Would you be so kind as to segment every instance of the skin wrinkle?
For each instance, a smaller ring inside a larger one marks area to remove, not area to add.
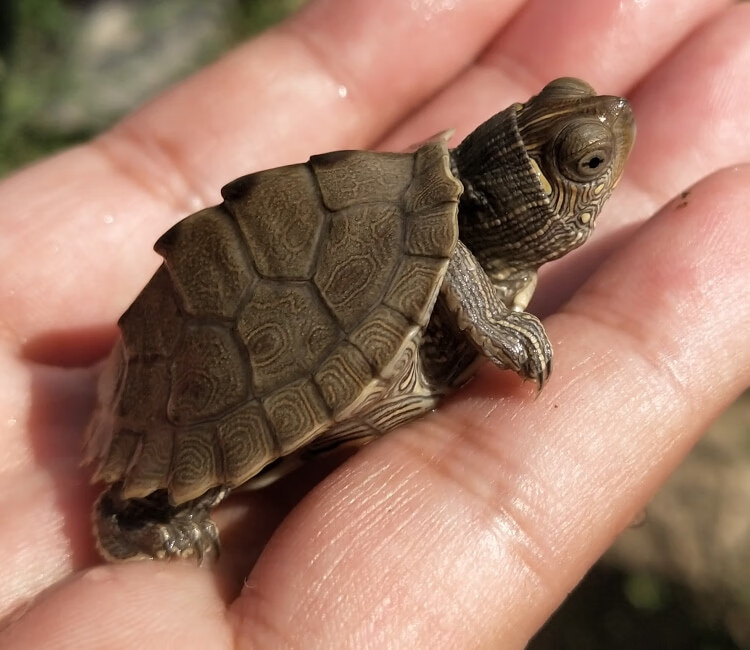
[[[534,485],[538,489],[542,489],[544,481],[534,478],[531,482],[530,468],[512,460],[514,454],[500,455],[501,437],[487,430],[486,435],[477,434],[475,426],[471,431],[454,427],[453,439],[446,446],[428,460],[422,459],[424,470],[428,470],[442,481],[449,481],[460,493],[470,497],[477,507],[477,513],[485,523],[488,530],[503,530],[502,537],[511,542],[516,553],[534,574],[540,577],[545,574],[542,548],[546,546],[532,535],[529,514],[535,510],[525,503],[524,492],[518,487]],[[393,441],[402,449],[397,456],[412,456],[419,463],[419,440],[414,436],[400,436]],[[487,472],[473,471],[475,466],[489,464],[496,468],[494,478],[490,481]],[[487,451],[493,462],[471,463],[471,467],[467,467],[467,458],[472,455],[478,460],[487,461]],[[480,443],[485,440],[499,443],[494,446]],[[473,447],[470,452],[466,448],[467,443]],[[509,495],[516,495],[509,501]],[[500,468],[506,469],[501,474]]]
[[[376,528],[383,516],[370,523],[366,515],[373,509],[369,505],[364,513],[358,512],[358,516],[353,519],[346,514],[346,509],[337,505],[336,509],[340,512],[327,512],[320,518],[326,522],[324,528],[337,525],[341,520],[345,520],[345,525],[335,539],[328,542],[324,549],[335,545],[335,541],[351,536],[353,530],[366,537],[369,529]],[[328,583],[329,577],[341,563],[348,562],[351,558],[344,553],[338,555],[332,562],[328,560],[329,567],[325,573],[317,579],[312,590],[306,590],[304,601],[305,605],[301,605],[302,611],[315,612],[319,602],[325,602],[325,598],[319,593]],[[322,553],[316,555],[310,560],[308,565],[311,569],[320,562],[326,562],[321,557]],[[366,522],[367,530],[360,530],[362,521]],[[418,494],[411,498],[418,498]],[[372,498],[367,501],[372,503]],[[383,488],[377,492],[382,492]],[[385,513],[385,509],[380,512]]]
[[[380,585],[392,584],[391,578],[394,574],[402,576],[402,581],[408,585],[412,564],[403,558],[419,556],[419,538],[410,539],[408,544],[398,545],[399,557],[395,558],[387,553],[391,548],[391,540],[401,538],[400,533],[412,527],[422,513],[419,508],[413,508],[411,512],[402,518],[395,528],[388,527],[388,534],[384,536],[378,541],[378,532],[383,529],[384,519],[392,519],[392,515],[388,512],[378,520],[359,528],[356,537],[375,541],[363,547],[362,551],[375,558],[381,558],[385,557],[399,563],[399,569],[396,573],[396,566],[388,562],[383,564],[378,572],[377,578],[372,580],[369,585],[371,593],[365,592],[357,596],[361,607],[367,609],[373,595],[378,593]],[[403,505],[408,505],[413,502],[418,502],[423,490],[406,499]],[[427,531],[427,521],[420,521]],[[350,562],[353,557],[346,557]],[[334,577],[333,584],[337,582]]]
[[[201,183],[182,161],[182,157],[176,153],[167,141],[161,139],[155,132],[147,133],[136,129],[126,120],[91,141],[89,150],[96,155],[129,185],[133,185],[138,190],[169,213],[170,219],[176,221],[190,211],[195,211],[210,203],[212,193],[206,192]]]
[[[316,534],[316,538],[325,538],[327,530],[334,525],[335,516],[329,512],[323,517],[324,525],[320,527]],[[360,489],[369,487],[368,484],[375,484],[381,479],[381,475],[387,473],[388,468],[384,467],[379,470],[373,471],[366,481],[357,486]],[[347,528],[343,528],[329,540],[328,545],[334,544],[340,540],[346,538],[350,532]],[[326,553],[326,547],[322,546],[320,551],[313,556],[310,561],[311,565],[316,563],[322,560],[322,556]],[[342,510],[346,505],[350,505],[354,498],[350,498],[348,504],[345,500],[341,505]],[[369,514],[377,506],[371,506],[364,514]]]
[[[412,569],[414,558],[420,556],[420,550],[425,545],[421,542],[421,538],[438,538],[437,533],[430,533],[432,529],[442,521],[443,517],[434,516],[423,522],[423,533],[419,538],[411,539],[406,546],[402,545],[398,547],[398,555],[389,557],[388,560],[378,572],[376,582],[388,586],[386,591],[396,602],[393,607],[397,608],[403,592],[408,594],[410,584],[415,580],[424,579],[424,576],[418,575],[417,569]],[[467,621],[471,619],[464,604],[456,604],[456,595],[440,583],[447,578],[446,571],[436,566],[434,576],[442,576],[440,580],[431,581],[429,585],[425,585],[425,611],[429,611],[429,599],[434,597],[436,591],[443,593],[447,602],[451,602],[454,610],[463,612],[459,620]],[[369,615],[363,624],[375,625],[379,622]],[[357,630],[363,630],[361,623],[351,635],[352,639],[358,639]],[[424,515],[424,508],[413,512],[412,518]],[[388,629],[388,618],[381,622],[384,634]],[[376,557],[381,557],[381,552],[377,549],[367,554]],[[373,646],[354,643],[351,647],[380,647],[376,644]],[[455,536],[443,533],[438,537],[452,540]],[[369,595],[362,604],[362,608],[369,609]],[[449,562],[451,569],[460,563],[460,559]],[[396,533],[406,527],[403,522],[397,528]],[[388,551],[388,545],[381,545],[384,551]],[[366,530],[365,535],[369,536],[370,532]],[[406,640],[400,636],[402,643]],[[477,612],[473,612],[474,616],[478,616]],[[409,557],[413,560],[403,560]],[[405,487],[403,491],[410,491]],[[415,627],[419,625],[416,621]]]
[[[323,557],[324,553],[320,553],[312,558],[308,564],[312,568],[321,565],[325,567],[319,579],[314,587],[306,593],[306,600],[310,601],[322,591],[325,595],[326,586],[339,567],[350,559],[345,552],[337,554],[332,561]],[[354,518],[346,518],[343,511],[335,514],[327,512],[332,524],[339,524],[343,518],[347,521],[341,528],[340,533],[335,537],[339,539],[351,537],[354,532],[366,537],[369,531],[376,528],[385,515],[372,519],[360,513]]]
[[[344,519],[348,524],[341,530],[345,533],[344,537],[358,536],[368,540],[370,530],[377,530],[381,523],[390,516],[390,512],[397,508],[419,500],[419,496],[427,489],[423,487],[417,493],[411,494],[407,497],[400,497],[400,501],[393,502],[390,507],[381,509],[379,515],[375,517],[368,516],[371,511],[370,507],[363,513],[360,506],[361,500],[357,508],[357,518],[349,519],[344,508],[334,515],[328,513],[331,521]],[[325,584],[334,574],[336,568],[342,563],[350,559],[346,554],[342,553],[321,576],[320,585]],[[388,546],[388,539],[384,539],[382,543],[371,546],[369,555],[373,557],[379,557],[379,551]],[[394,531],[396,533],[404,529],[415,520],[416,512],[403,519]],[[376,491],[376,495],[385,491],[385,485]],[[316,556],[309,565],[313,566],[320,556]],[[387,496],[391,497],[394,492],[389,490]],[[369,498],[366,502],[371,503],[374,498]],[[377,539],[374,534],[372,539]]]
[[[230,608],[227,614],[227,619],[235,624],[231,627],[234,631],[234,642],[233,647],[238,650],[245,648],[252,649],[265,647],[270,648],[295,648],[299,647],[294,641],[293,633],[286,634],[287,628],[274,623],[277,617],[269,614],[272,608],[262,600],[262,590],[254,589],[241,600],[242,606],[239,611],[237,607]],[[263,646],[253,642],[263,639]]]
[[[438,570],[425,586],[426,599],[436,598],[436,593],[440,595],[437,599],[451,604],[451,608],[457,620],[462,620],[466,625],[471,626],[472,622],[478,624],[478,613],[470,605],[463,602],[451,588],[442,581],[445,571]],[[397,582],[393,578],[400,578],[399,582],[405,586],[407,592],[410,584],[422,578],[419,570],[415,568],[413,563],[406,559],[414,549],[406,548],[399,565],[391,565],[386,567],[383,573],[383,583],[392,585]],[[451,563],[451,567],[455,567],[461,563],[457,559]],[[383,624],[386,629],[391,626],[386,619]],[[377,622],[371,618],[371,624]],[[419,623],[415,622],[415,628]]]
[[[608,340],[612,339],[617,343],[621,343],[624,347],[616,346],[616,350],[627,349],[634,353],[657,374],[661,376],[668,384],[675,399],[679,399],[682,404],[691,411],[694,403],[688,387],[675,370],[672,364],[662,364],[666,357],[657,350],[652,350],[648,335],[641,332],[638,321],[633,319],[623,327],[622,322],[616,324],[614,319],[609,319],[600,312],[593,310],[577,311],[575,306],[566,305],[557,316],[571,318],[582,323],[578,326],[588,330],[594,329],[596,336],[602,336]],[[623,312],[623,322],[628,318]]]

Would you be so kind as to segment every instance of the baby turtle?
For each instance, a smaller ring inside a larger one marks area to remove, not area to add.
[[[599,211],[619,179],[632,146],[635,129],[630,107],[622,97],[601,96],[580,79],[555,79],[526,104],[515,104],[483,123],[453,150],[442,136],[408,153],[341,151],[312,156],[309,161],[243,176],[222,188],[223,203],[187,217],[164,234],[154,247],[165,261],[119,321],[122,336],[110,355],[99,382],[98,405],[86,434],[86,462],[96,462],[95,480],[109,485],[94,507],[95,534],[106,559],[198,557],[218,551],[218,533],[208,513],[232,488],[261,482],[272,472],[348,441],[364,442],[432,410],[443,395],[469,378],[483,357],[543,386],[550,372],[552,349],[539,319],[524,311],[534,291],[539,266],[576,248],[589,237]]]

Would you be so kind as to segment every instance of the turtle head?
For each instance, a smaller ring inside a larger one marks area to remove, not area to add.
[[[455,170],[465,187],[459,214],[460,236],[485,266],[495,266],[536,268],[543,263],[561,256],[580,245],[589,237],[601,208],[620,178],[634,141],[635,125],[629,103],[621,97],[599,95],[585,82],[572,78],[562,78],[551,82],[537,95],[524,104],[515,104],[482,124],[452,152]]]

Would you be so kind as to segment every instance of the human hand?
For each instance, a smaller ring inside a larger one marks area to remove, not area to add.
[[[0,362],[2,366],[0,479],[2,614],[16,621],[0,634],[1,647],[522,647],[647,500],[709,424],[750,382],[750,291],[749,166],[714,172],[750,159],[750,6],[715,0],[525,2],[506,0],[416,1],[318,0],[293,19],[241,48],[152,103],[94,141],[17,174],[0,185]],[[556,351],[554,373],[538,399],[513,376],[490,367],[434,414],[384,437],[350,459],[296,505],[302,487],[288,482],[261,493],[237,496],[217,513],[225,551],[214,572],[185,563],[99,566],[90,531],[90,511],[95,492],[79,464],[81,436],[92,406],[94,373],[79,367],[101,355],[114,338],[113,323],[159,264],[151,243],[177,219],[217,200],[220,185],[244,173],[306,158],[311,153],[346,148],[399,149],[452,125],[457,128],[455,143],[485,117],[538,91],[547,80],[562,75],[582,76],[600,92],[627,95],[634,108],[640,134],[627,171],[588,245],[543,272],[536,310],[552,314],[544,322]],[[677,197],[641,228],[641,223],[673,196]]]

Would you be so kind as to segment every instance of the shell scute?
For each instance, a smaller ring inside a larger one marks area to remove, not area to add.
[[[223,464],[225,479],[228,485],[235,486],[242,484],[254,475],[268,463],[278,456],[277,442],[260,403],[254,399],[223,418],[217,428],[219,444],[223,452]]]
[[[168,357],[173,352],[183,325],[182,318],[177,302],[171,278],[165,265],[162,265],[152,277],[136,299],[120,318],[118,324],[121,330],[127,358],[155,356]],[[144,323],[158,313],[160,321],[160,327],[144,327]]]
[[[328,351],[341,337],[338,326],[310,284],[263,281],[259,286],[241,314],[238,323],[238,333],[247,350],[247,355],[252,372],[252,386],[254,395],[259,396],[265,395],[308,373],[322,361]]]
[[[127,365],[126,373],[118,400],[116,400],[117,408],[115,415],[132,422],[157,422],[165,420],[167,399],[170,387],[169,371],[165,361],[150,360],[146,361],[131,360]]]
[[[360,350],[378,375],[382,374],[387,366],[397,357],[409,338],[415,334],[417,329],[400,313],[385,305],[380,305],[372,313],[349,337],[350,341]]]
[[[292,279],[308,279],[312,274],[317,253],[317,243],[322,233],[327,214],[320,200],[317,182],[308,165],[298,164],[265,171],[242,177],[225,186],[222,191],[226,206],[235,217],[259,273],[267,278]]]
[[[224,482],[222,457],[219,449],[216,444],[216,430],[212,427],[199,426],[175,433],[172,467],[169,482],[170,499],[173,503],[178,504],[198,497],[209,488]]]
[[[192,315],[207,316],[212,315],[228,318],[236,313],[242,296],[249,290],[257,276],[250,267],[242,242],[230,215],[222,204],[201,210],[171,228],[155,244],[155,250],[165,258],[167,267],[186,311]]]
[[[359,397],[373,378],[371,365],[358,348],[349,342],[342,342],[320,366],[314,376],[315,381],[330,410],[340,417],[345,416],[345,409],[353,404]]]
[[[405,194],[406,211],[410,213],[416,212],[424,208],[444,203],[455,203],[463,192],[463,187],[460,181],[451,174],[450,167],[449,154],[444,142],[430,142],[419,148],[414,154],[415,158],[413,180]]]
[[[171,386],[167,406],[167,414],[170,421],[178,425],[191,424],[220,414],[239,403],[247,396],[249,380],[244,353],[227,328],[211,325],[188,325],[171,364]]]
[[[388,203],[375,203],[346,209],[333,215],[328,238],[323,247],[321,258],[314,280],[328,306],[346,331],[351,331],[371,310],[373,305],[381,299],[400,256],[403,225],[403,216],[399,206]]]
[[[326,404],[313,382],[307,378],[289,384],[279,389],[263,400],[263,407],[274,430],[281,454],[286,454],[298,448],[317,434],[330,420],[330,414]]]
[[[132,462],[126,471],[122,492],[124,498],[135,498],[144,497],[158,489],[166,487],[171,465],[174,433],[171,428],[152,427],[142,438],[133,454]]]
[[[113,433],[112,441],[109,446],[107,455],[95,473],[94,480],[100,480],[110,483],[117,481],[123,476],[136,455],[143,436],[139,433],[125,428],[121,428]]]
[[[411,181],[414,158],[412,154],[384,153],[365,151],[338,151],[310,157],[310,164],[318,180],[323,202],[329,211],[335,211],[372,202],[379,203],[398,203]]]
[[[435,206],[429,206],[411,215],[406,224],[406,252],[413,255],[449,258],[456,246],[458,237],[457,229],[448,217],[445,204]]]
[[[412,322],[425,326],[429,319],[432,306],[435,302],[440,285],[435,283],[435,278],[442,276],[447,268],[448,260],[413,256],[405,256],[401,262],[384,300],[384,304],[396,310]]]

